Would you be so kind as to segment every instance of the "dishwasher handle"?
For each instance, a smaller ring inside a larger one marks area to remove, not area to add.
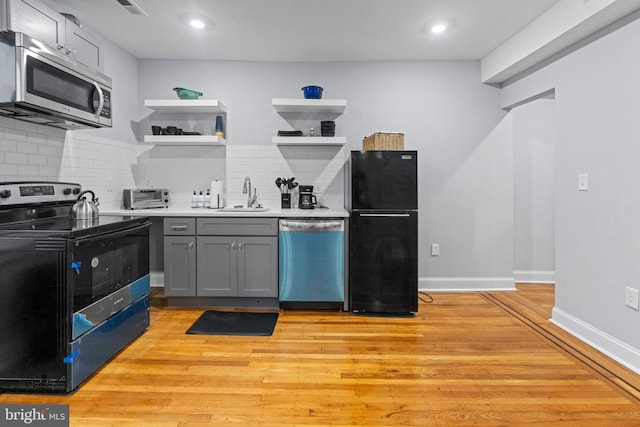
[[[280,230],[285,231],[344,231],[344,220],[280,220]]]

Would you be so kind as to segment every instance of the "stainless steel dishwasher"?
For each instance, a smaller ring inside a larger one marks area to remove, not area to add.
[[[345,282],[345,225],[343,219],[280,219],[279,224],[279,298],[281,307],[285,309],[340,309],[344,308]]]

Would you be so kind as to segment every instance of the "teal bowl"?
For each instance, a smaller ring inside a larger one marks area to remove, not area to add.
[[[177,92],[177,96],[181,99],[198,99],[201,95],[202,97],[203,93],[185,88],[177,87],[172,89]]]

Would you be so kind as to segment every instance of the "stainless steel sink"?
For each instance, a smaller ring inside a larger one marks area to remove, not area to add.
[[[224,208],[220,209],[220,211],[225,212],[265,212],[269,210],[269,208],[259,207],[252,208],[240,207],[226,207],[228,208]]]

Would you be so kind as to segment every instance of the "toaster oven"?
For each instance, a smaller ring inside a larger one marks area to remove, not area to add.
[[[123,192],[123,202],[124,208],[132,210],[137,209],[164,208],[169,208],[169,193],[167,189],[125,189]]]

